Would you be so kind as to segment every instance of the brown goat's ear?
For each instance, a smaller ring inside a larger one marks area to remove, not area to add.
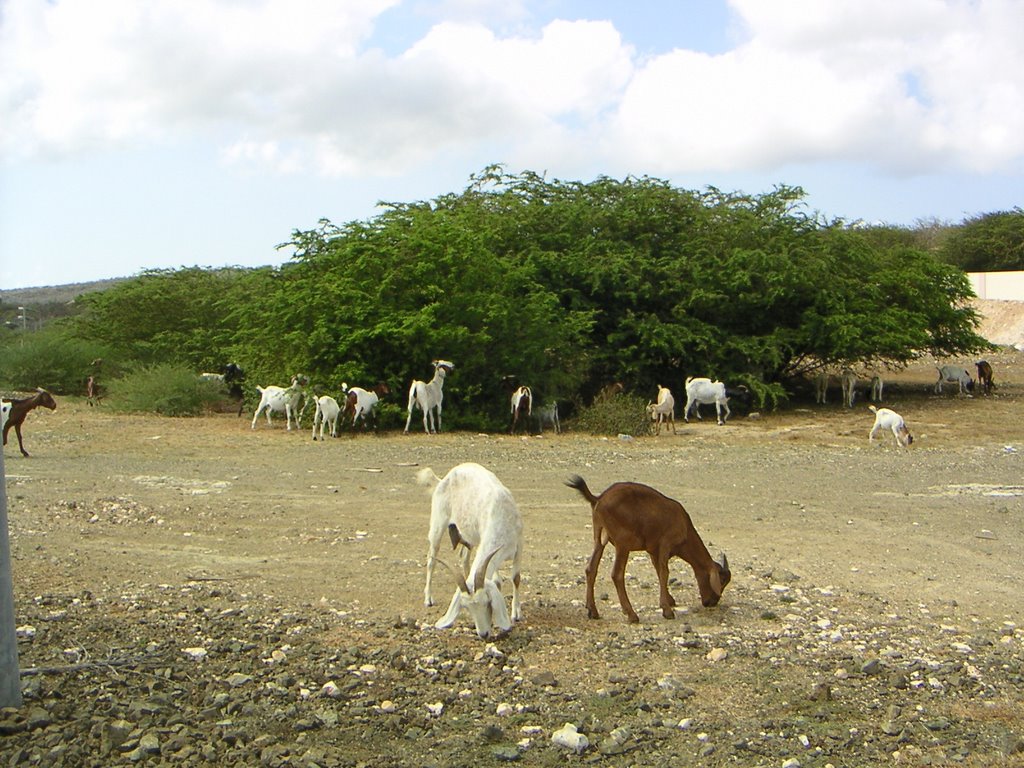
[[[709,576],[710,586],[716,598],[722,596],[723,588],[721,581],[719,567],[717,563],[715,563],[715,568],[711,569]]]
[[[723,551],[722,555],[722,559],[721,566],[722,570],[726,571],[730,571],[726,555]]]

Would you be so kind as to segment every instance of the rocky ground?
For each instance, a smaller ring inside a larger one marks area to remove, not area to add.
[[[927,365],[894,376],[888,403],[906,416],[916,441],[909,451],[866,443],[871,418],[865,407],[804,406],[716,427],[712,421],[681,426],[677,435],[628,440],[570,434],[524,438],[477,434],[350,436],[320,444],[301,434],[221,415],[191,421],[119,415],[62,399],[56,412],[32,413],[25,429],[29,460],[7,447],[5,464],[24,705],[0,712],[0,766],[470,766],[514,762],[526,765],[706,766],[1024,765],[1024,520],[1021,421],[1023,356],[1008,351],[992,357],[1000,387],[992,397],[934,396]],[[516,495],[525,520],[524,620],[504,637],[482,642],[466,618],[446,632],[432,628],[444,607],[421,605],[429,499],[412,478],[423,465],[442,472],[466,459],[492,467]],[[610,554],[598,578],[600,621],[585,618],[582,570],[590,549],[589,509],[563,480],[581,473],[596,491],[622,478],[647,482],[683,501],[712,552],[727,551],[734,574],[718,609],[701,609],[692,575],[680,561],[672,568],[678,619],[664,620],[657,606],[657,582],[646,556],[633,558],[626,582],[642,622],[626,624],[608,578]]]

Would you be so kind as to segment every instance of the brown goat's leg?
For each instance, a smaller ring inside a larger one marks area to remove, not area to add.
[[[594,548],[590,559],[586,568],[586,605],[589,619],[600,619],[596,604],[594,593],[596,576],[603,553],[605,545],[601,542],[598,533],[595,536]]]
[[[668,590],[668,579],[669,573],[668,562],[668,558],[660,558],[652,553],[651,560],[658,577],[659,583],[660,605],[664,618],[669,619],[674,619],[675,615],[673,609],[675,602]]]
[[[21,424],[15,424],[15,430],[18,440],[20,450],[24,457],[29,457],[29,453],[25,449],[22,441]]]
[[[616,552],[611,575],[612,580],[615,585],[623,612],[627,616],[630,623],[635,623],[639,622],[639,618],[632,606],[625,589],[624,575],[630,552],[626,550],[616,548]]]

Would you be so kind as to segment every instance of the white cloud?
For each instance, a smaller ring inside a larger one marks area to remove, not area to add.
[[[601,165],[611,172],[673,173],[764,169],[823,160],[865,162],[893,174],[945,168],[984,171],[1021,163],[1024,151],[1024,4],[1013,0],[730,0],[742,37],[733,50],[713,56],[680,49],[645,60],[609,21],[564,20],[529,30],[529,3],[453,0],[398,6],[398,0],[265,0],[241,3],[228,0],[6,0],[0,19],[0,153],[21,157],[206,138],[220,143],[224,162],[290,172],[303,170],[341,176],[398,173],[448,154],[501,147],[495,159],[534,168]],[[444,15],[401,54],[390,56],[373,46],[374,25],[383,12]]]

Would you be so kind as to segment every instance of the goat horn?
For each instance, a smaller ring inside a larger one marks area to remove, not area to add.
[[[433,561],[440,564],[451,573],[461,591],[470,594],[470,591],[463,575],[444,561],[437,558],[433,558]]]
[[[499,549],[495,549],[487,556],[479,570],[477,571],[475,580],[474,589],[479,590],[483,587],[489,565],[492,559],[497,553]]]

